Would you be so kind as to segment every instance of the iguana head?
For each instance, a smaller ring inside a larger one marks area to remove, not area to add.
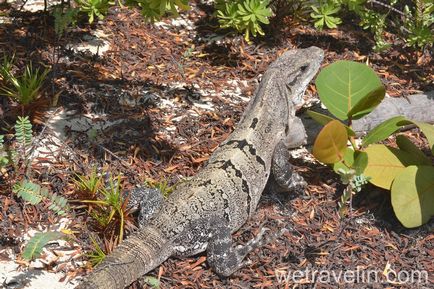
[[[305,49],[289,50],[282,55],[274,62],[270,66],[270,71],[273,75],[272,77],[276,80],[273,82],[279,85],[280,90],[288,90],[284,93],[289,96],[295,108],[299,108],[303,103],[303,96],[307,86],[319,69],[324,56],[323,50],[313,46]]]

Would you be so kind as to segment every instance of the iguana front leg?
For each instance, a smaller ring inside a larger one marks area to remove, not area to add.
[[[290,156],[287,148],[283,142],[279,142],[275,148],[272,160],[271,175],[268,181],[266,189],[273,192],[281,192],[300,191],[305,189],[307,185],[303,178],[298,173],[294,172],[294,166],[289,162]]]
[[[138,187],[131,190],[128,194],[128,207],[133,209],[139,211],[138,218],[138,223],[140,228],[144,227],[149,221],[160,209],[163,203],[164,199],[162,193],[158,189],[146,187]]]

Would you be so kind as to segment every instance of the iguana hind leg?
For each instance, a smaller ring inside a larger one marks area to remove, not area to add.
[[[210,266],[218,275],[226,277],[248,264],[250,262],[244,260],[248,253],[249,253],[255,249],[264,245],[270,241],[270,239],[264,237],[264,233],[269,229],[265,228],[262,228],[256,237],[252,239],[245,245],[234,246],[230,230],[228,226],[221,223],[221,225],[214,228],[212,236],[209,241],[207,251],[207,261]]]
[[[276,232],[265,234],[270,229],[263,227],[261,227],[258,234],[244,245],[234,245],[231,232],[225,220],[220,217],[216,217],[214,222],[215,226],[211,230],[211,237],[208,243],[207,250],[207,260],[209,265],[215,273],[223,277],[227,277],[243,267],[250,264],[251,262],[245,260],[246,256],[252,251],[269,243],[277,239],[289,230],[284,228]]]
[[[274,192],[282,192],[297,191],[304,190],[307,184],[304,180],[299,174],[294,171],[294,166],[290,162],[290,156],[287,148],[283,142],[279,142],[274,151],[272,162],[271,175],[268,181],[266,190]]]

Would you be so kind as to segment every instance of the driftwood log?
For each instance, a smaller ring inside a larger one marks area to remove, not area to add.
[[[352,126],[357,136],[361,136],[371,130],[384,121],[390,118],[401,115],[409,119],[434,124],[434,91],[433,91],[422,94],[416,94],[405,97],[395,98],[389,97],[385,98],[381,104],[376,109],[366,116],[358,120],[354,120]],[[307,137],[307,144],[312,144],[322,127],[305,113],[300,116],[306,131]],[[327,111],[321,108],[317,105],[311,109],[324,114],[330,115]]]

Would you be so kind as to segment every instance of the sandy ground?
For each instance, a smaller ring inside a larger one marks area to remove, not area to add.
[[[79,282],[73,282],[61,281],[64,277],[66,273],[58,272],[50,272],[45,269],[26,269],[22,270],[14,261],[0,261],[0,288],[10,289],[17,288],[47,289],[65,289],[74,288]]]

